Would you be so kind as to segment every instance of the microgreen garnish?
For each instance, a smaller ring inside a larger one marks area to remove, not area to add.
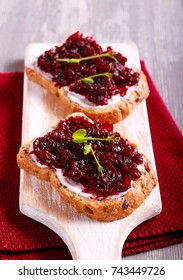
[[[113,51],[109,51],[109,52],[96,55],[86,57],[78,58],[58,58],[57,61],[62,62],[72,63],[75,64],[85,60],[87,60],[103,57],[109,57],[113,59],[116,63],[119,63],[119,61],[115,58],[114,53]]]
[[[98,178],[101,174],[105,169],[102,165],[101,166],[98,160],[92,147],[91,143],[89,144],[85,144],[84,147],[83,153],[86,155],[91,152],[98,166]]]
[[[88,137],[87,138],[87,133],[86,129],[79,129],[75,131],[72,136],[72,141],[75,143],[85,143],[89,140],[93,140],[108,141],[115,141],[119,138],[117,136],[116,138],[114,134],[111,135],[106,138]],[[92,147],[91,143],[89,144],[85,144],[84,147],[83,152],[85,156],[91,152],[98,166],[98,178],[105,169],[99,162]]]
[[[101,73],[90,76],[83,78],[82,78],[77,81],[82,82],[84,82],[89,84],[94,82],[93,78],[94,78],[102,76],[106,76],[108,78],[112,78],[113,76],[113,74],[109,72],[103,72],[105,73]]]
[[[88,141],[86,140],[92,140],[109,141],[115,141],[119,138],[117,137],[113,134],[110,136],[109,136],[106,138],[89,137],[85,136],[87,135],[87,131],[84,129],[79,129],[77,130],[73,133],[72,138],[73,138],[72,141],[76,143],[84,143]]]

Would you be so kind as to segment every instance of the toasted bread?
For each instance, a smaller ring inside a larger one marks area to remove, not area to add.
[[[61,181],[60,181],[54,168],[42,167],[34,161],[30,154],[31,145],[34,140],[33,139],[30,143],[26,144],[20,148],[17,157],[17,162],[19,167],[23,169],[30,174],[42,180],[50,181],[51,185],[58,191],[63,200],[73,205],[79,213],[81,213],[93,219],[101,221],[113,221],[119,219],[125,218],[132,213],[140,206],[149,195],[157,183],[157,180],[152,166],[150,162],[145,155],[143,156],[144,160],[144,164],[141,168],[141,177],[134,181],[132,181],[131,187],[128,191],[121,195],[114,198],[109,198],[97,199],[89,197],[85,197],[75,192],[68,189],[68,187],[64,186]],[[78,115],[75,112],[74,116]],[[136,148],[135,144],[132,146]]]
[[[116,123],[128,116],[135,107],[138,104],[148,97],[149,93],[149,89],[147,83],[146,78],[144,74],[141,70],[136,70],[140,75],[140,81],[138,85],[134,87],[134,91],[131,91],[128,98],[121,98],[121,101],[113,105],[101,106],[98,108],[95,106],[89,108],[81,105],[79,101],[77,102],[73,101],[69,98],[67,90],[56,85],[49,79],[41,73],[40,73],[33,69],[28,67],[24,67],[29,80],[30,80],[46,89],[50,93],[58,96],[58,102],[62,102],[63,106],[66,106],[67,110],[70,114],[74,112],[81,112],[93,120],[99,120],[103,122]]]
[[[68,112],[81,112],[93,120],[99,120],[103,122],[116,123],[123,119],[130,114],[134,107],[148,97],[149,93],[149,89],[145,75],[143,71],[133,66],[128,65],[128,60],[121,53],[113,51],[109,45],[106,51],[103,51],[102,47],[94,41],[93,37],[85,37],[78,32],[72,35],[60,46],[55,46],[49,50],[45,51],[44,53],[30,61],[25,65],[25,69],[28,79],[44,88],[50,93],[58,96],[58,102],[60,102],[66,107]],[[78,62],[69,62],[76,59]]]

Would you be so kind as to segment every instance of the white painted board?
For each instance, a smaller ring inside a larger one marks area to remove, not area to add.
[[[144,203],[127,218],[112,222],[101,222],[93,220],[79,213],[70,205],[64,202],[54,188],[47,182],[39,180],[21,169],[20,182],[20,212],[45,225],[58,234],[67,245],[72,255],[73,259],[81,260],[114,259],[121,259],[122,248],[125,241],[130,232],[142,222],[159,214],[161,210],[161,201],[158,183]],[[64,117],[67,113],[59,102],[57,97],[50,94],[44,89],[28,80],[25,73],[24,82],[23,119],[22,132],[22,145],[39,136],[43,133],[50,127],[58,123],[59,119]],[[127,118],[115,125],[115,130],[124,134],[132,141],[137,143],[140,149],[151,161],[156,171],[149,126],[145,101],[143,101]],[[118,51],[128,58],[128,62],[133,65],[140,68],[139,54],[136,45],[131,43],[110,44],[116,52]],[[28,65],[41,54],[45,51],[58,44],[32,44],[28,45],[25,55],[25,64]]]

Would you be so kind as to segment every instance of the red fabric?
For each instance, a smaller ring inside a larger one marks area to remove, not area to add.
[[[0,111],[1,115],[0,128],[0,259],[72,259],[69,251],[63,241],[53,232],[43,225],[21,214],[19,210],[19,169],[16,164],[16,155],[21,143],[22,104],[23,88],[23,73],[0,73]],[[161,214],[138,226],[129,236],[124,246],[123,252],[123,256],[142,252],[178,243],[183,241],[183,216],[182,212],[183,190],[183,138],[181,133],[177,127],[160,97],[156,88],[151,79],[143,62],[142,67],[147,77],[151,93],[147,100],[147,104],[151,133],[155,157],[160,187],[163,207]]]

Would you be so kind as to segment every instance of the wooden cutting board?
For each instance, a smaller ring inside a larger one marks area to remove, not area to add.
[[[62,200],[56,190],[47,182],[41,181],[21,170],[20,181],[20,211],[27,216],[45,225],[58,234],[68,247],[72,255],[73,259],[81,260],[114,259],[121,259],[122,248],[125,241],[130,232],[142,222],[159,214],[161,210],[161,202],[159,188],[158,184],[150,195],[138,209],[127,218],[112,222],[101,222],[93,220],[77,212],[73,207]],[[28,80],[25,73],[24,86],[23,117],[22,136],[22,145],[39,136],[47,130],[51,126],[57,124],[60,118],[64,118],[67,114],[65,108],[58,102],[58,98],[50,94],[45,90],[39,86]],[[124,120],[115,125],[115,130],[124,134],[131,140],[137,143],[140,149],[151,161],[155,166],[145,100]],[[128,58],[128,62],[136,67],[140,68],[139,54],[136,45],[132,43],[124,43],[122,44],[111,44],[114,50],[118,51]],[[26,50],[25,57],[25,64],[28,65],[46,50],[58,44],[29,44]],[[104,49],[107,46],[103,45]]]

